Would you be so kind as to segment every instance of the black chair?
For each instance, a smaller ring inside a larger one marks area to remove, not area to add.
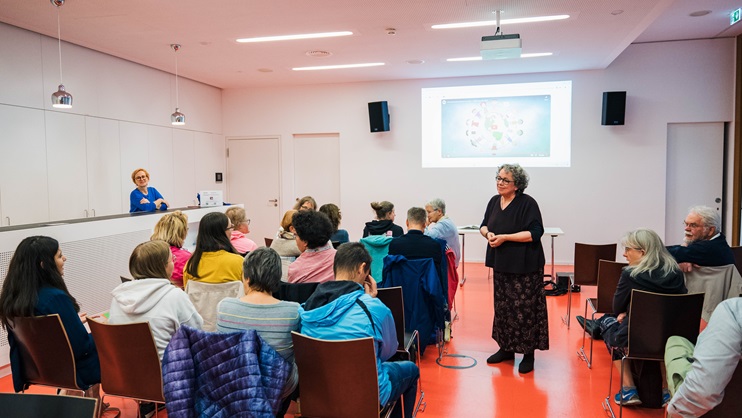
[[[675,335],[684,337],[695,344],[699,333],[704,297],[703,293],[672,295],[654,293],[633,289],[628,316],[629,323],[628,336],[628,345],[625,356],[621,360],[621,373],[619,381],[625,372],[626,360],[643,360],[664,363],[664,356],[667,339],[671,336]],[[662,404],[660,388],[648,388],[637,385],[639,395],[646,407],[658,407]],[[608,395],[603,402],[603,408],[615,418],[611,403],[614,395],[612,391],[613,366],[610,371]],[[618,416],[622,417],[623,405],[621,403]],[[613,348],[610,356],[613,358]]]
[[[15,417],[43,417],[66,418],[97,418],[97,414],[98,400],[94,398],[88,398],[62,395],[40,394],[10,393],[0,393],[0,411],[2,416]]]
[[[616,257],[617,244],[603,244],[599,245],[593,244],[575,243],[574,256],[574,272],[571,276],[568,286],[568,291],[567,314],[562,319],[569,329],[570,324],[572,289],[572,285],[576,284],[578,285],[597,286],[598,269],[600,260],[606,260],[613,261]]]
[[[613,298],[622,270],[628,264],[604,260],[600,260],[599,265],[597,285],[597,298],[587,298],[585,305],[585,314],[584,318],[587,320],[588,305],[592,311],[590,320],[595,321],[595,317],[597,313],[612,313]],[[585,346],[585,336],[588,330],[584,330],[583,334],[582,345],[578,352],[579,357],[586,362],[588,368],[591,368],[593,355],[593,338],[590,339],[590,352],[589,359],[584,350]]]
[[[742,246],[733,246],[735,247],[731,247],[732,252],[734,256],[735,261],[735,265],[738,271],[742,274]]]

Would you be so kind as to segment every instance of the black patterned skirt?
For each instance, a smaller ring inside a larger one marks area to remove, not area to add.
[[[493,272],[494,300],[494,316],[492,332],[492,338],[497,342],[501,349],[518,353],[531,353],[535,350],[548,350],[549,346],[548,327],[548,318],[543,285],[543,268],[536,272],[525,274],[520,274]]]

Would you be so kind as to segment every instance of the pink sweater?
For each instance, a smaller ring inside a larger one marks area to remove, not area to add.
[[[242,254],[252,251],[257,249],[257,244],[250,239],[246,238],[245,234],[239,231],[233,230],[231,234],[231,242],[236,251]]]
[[[171,280],[173,283],[182,289],[183,287],[183,271],[186,263],[192,255],[187,249],[179,248],[174,246],[170,246],[170,248],[174,258],[174,268]]]
[[[334,258],[336,251],[330,243],[324,247],[313,250],[306,250],[292,263],[289,266],[287,278],[289,283],[324,282],[334,280],[333,266],[334,264]]]

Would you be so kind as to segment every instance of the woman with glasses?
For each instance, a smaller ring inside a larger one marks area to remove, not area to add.
[[[158,210],[167,210],[169,204],[159,192],[153,187],[148,187],[149,178],[149,173],[143,168],[138,168],[132,172],[131,179],[137,187],[130,193],[130,213],[137,212],[154,212]]]
[[[187,286],[188,279],[209,283],[222,283],[241,280],[243,257],[239,255],[230,242],[230,238],[234,227],[229,219],[223,212],[212,212],[205,215],[200,221],[195,250],[185,266],[183,277],[183,286]]]
[[[499,346],[499,351],[489,357],[486,363],[493,364],[514,360],[516,353],[523,353],[523,358],[518,368],[519,373],[529,373],[534,369],[534,350],[548,350],[549,344],[547,311],[543,285],[543,275],[545,260],[541,240],[544,230],[541,214],[537,202],[531,197],[523,193],[529,182],[528,174],[518,164],[505,164],[499,167],[496,182],[498,194],[491,198],[487,206],[479,232],[488,240],[485,266],[493,269],[494,313],[492,336]]]
[[[249,231],[250,219],[247,219],[245,210],[242,207],[234,206],[228,209],[225,213],[234,227],[234,229],[231,233],[230,240],[233,246],[238,253],[244,255],[258,247],[256,243],[245,236]]]
[[[634,289],[666,294],[687,294],[683,274],[674,258],[669,253],[656,232],[648,229],[640,228],[627,234],[622,240],[624,255],[629,265],[623,269],[613,299],[613,315],[605,315],[597,321],[605,343],[609,350],[613,347],[613,364],[621,371],[621,359],[625,354],[625,350],[628,345],[628,333],[629,323],[627,315],[630,308],[631,294]],[[638,395],[631,372],[625,372],[622,378],[622,389],[613,397],[616,403],[625,405],[638,405],[642,403]],[[671,398],[666,386],[667,380],[663,378],[663,407]]]

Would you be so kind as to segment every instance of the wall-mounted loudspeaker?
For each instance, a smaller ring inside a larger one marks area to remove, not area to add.
[[[626,91],[615,91],[613,92],[603,92],[602,119],[601,125],[624,125],[625,117]]]
[[[384,132],[390,130],[390,117],[388,111],[388,106],[387,101],[382,101],[378,102],[372,102],[368,103],[368,107],[370,127],[370,132]]]

